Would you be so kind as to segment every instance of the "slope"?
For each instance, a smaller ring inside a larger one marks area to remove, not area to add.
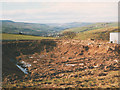
[[[75,38],[73,39],[79,39],[83,40],[92,38],[95,39],[109,40],[109,36],[110,32],[118,32],[118,27],[110,27],[106,28],[102,28],[89,31],[82,32],[77,34]]]
[[[76,27],[80,27],[88,25],[92,24],[90,23],[85,23],[87,22],[83,23],[82,22],[78,23],[80,22],[66,23],[61,23],[63,24],[55,23],[46,24],[34,23],[30,23],[20,22],[16,22],[9,20],[0,20],[1,23],[2,21],[2,32],[5,33],[10,33],[15,34],[21,32],[25,34],[33,35],[46,36],[51,36],[56,34],[65,29],[70,28]]]
[[[26,35],[12,34],[7,34],[3,33],[2,36],[2,40],[35,40],[48,39],[56,39],[52,37],[42,37],[38,36]]]
[[[11,33],[15,34],[21,32],[25,34],[34,35],[40,35],[38,36],[46,35],[50,33],[54,33],[58,31],[59,29],[60,28],[56,29],[55,27],[51,27],[45,24],[31,23],[17,22],[12,21],[8,20],[2,20],[2,32],[5,33]]]
[[[92,30],[98,29],[102,28],[101,29],[103,28],[114,27],[118,26],[118,23],[116,22],[105,22],[103,23],[96,23],[89,25],[81,27],[73,28],[64,30],[63,32],[68,31],[70,31],[78,33]]]

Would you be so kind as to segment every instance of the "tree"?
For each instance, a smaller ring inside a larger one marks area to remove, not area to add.
[[[64,38],[73,39],[76,35],[76,33],[74,32],[68,31],[67,31],[63,32],[63,34]]]

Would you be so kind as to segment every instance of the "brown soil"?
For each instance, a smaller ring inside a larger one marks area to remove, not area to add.
[[[88,87],[92,88],[97,87],[114,87],[118,88],[119,86],[119,77],[120,77],[118,73],[120,68],[119,65],[119,54],[120,49],[118,44],[112,44],[104,41],[96,40],[42,40],[38,41],[15,41],[3,42],[3,87],[35,87],[44,88],[46,87],[51,88],[56,87],[54,88],[75,87]],[[22,62],[20,61],[24,61],[32,65],[28,69],[29,73],[30,74],[26,75],[22,72],[15,66],[16,62]]]

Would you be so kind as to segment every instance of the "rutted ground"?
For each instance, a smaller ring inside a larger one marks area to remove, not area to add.
[[[120,79],[119,71],[120,67],[119,66],[119,46],[116,44],[110,44],[110,43],[98,40],[53,40],[52,42],[48,43],[49,39],[48,41],[44,42],[44,44],[32,44],[33,42],[28,44],[28,49],[30,49],[29,45],[31,44],[31,49],[32,51],[36,50],[35,47],[39,47],[39,45],[43,48],[38,48],[38,52],[33,52],[33,54],[26,54],[24,51],[24,45],[22,46],[21,47],[24,53],[19,49],[18,51],[21,52],[16,58],[18,64],[24,61],[24,62],[29,64],[32,66],[26,67],[27,69],[28,75],[27,73],[24,77],[24,74],[22,79],[18,79],[16,75],[14,73],[14,77],[13,77],[9,75],[3,79],[3,87],[28,87],[53,88],[51,87],[60,88],[75,87],[84,88],[89,87],[94,88],[98,87],[105,88],[107,87],[114,88],[114,87],[119,88],[119,77]],[[35,42],[40,43],[43,41],[35,41]],[[13,79],[11,81],[10,77],[11,78]],[[39,49],[41,49],[40,53]]]

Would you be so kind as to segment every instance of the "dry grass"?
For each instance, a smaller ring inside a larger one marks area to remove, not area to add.
[[[42,37],[38,36],[26,35],[12,34],[2,34],[2,40],[35,40],[48,39],[56,39],[52,37]]]

